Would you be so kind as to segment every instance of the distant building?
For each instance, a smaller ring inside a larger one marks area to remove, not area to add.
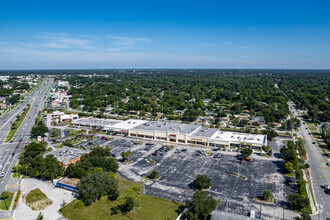
[[[60,122],[71,122],[73,120],[79,119],[79,118],[78,114],[63,114],[65,115],[60,115]]]
[[[252,117],[252,118],[249,122],[250,126],[251,125],[255,123],[258,123],[260,125],[264,125],[265,124],[265,120],[263,116],[256,116]]]

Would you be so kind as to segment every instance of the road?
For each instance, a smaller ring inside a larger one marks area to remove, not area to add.
[[[4,123],[0,129],[2,133],[1,132],[0,142],[2,143],[0,146],[0,164],[2,167],[2,172],[4,172],[4,177],[0,178],[0,193],[6,189],[16,191],[20,187],[21,180],[11,179],[11,171],[18,161],[18,157],[28,140],[30,132],[34,124],[39,112],[42,108],[45,102],[46,95],[48,91],[48,87],[53,83],[53,79],[46,79],[36,90],[27,97],[25,102],[21,104],[8,113],[8,115],[4,115],[0,118],[0,122]],[[5,132],[9,132],[9,128],[11,123],[14,119],[30,101],[32,101],[30,110],[27,115],[25,119],[18,130],[10,143],[3,143],[6,136]],[[9,218],[12,216],[12,212],[0,211],[0,218]]]
[[[321,187],[325,185],[330,185],[330,168],[326,165],[327,159],[323,154],[322,150],[318,146],[308,127],[304,122],[301,117],[302,124],[299,128],[297,135],[304,139],[306,145],[307,151],[308,160],[307,162],[310,166],[309,171],[310,169],[311,178],[314,188],[313,192],[318,205],[319,213],[311,217],[314,219],[325,219],[330,218],[330,195],[326,194],[325,189]],[[290,110],[295,117],[299,117],[300,116],[296,109],[296,107],[293,102],[288,102]]]

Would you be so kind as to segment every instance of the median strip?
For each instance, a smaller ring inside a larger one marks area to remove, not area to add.
[[[17,119],[15,120],[11,126],[11,129],[6,137],[5,142],[7,142],[11,141],[14,136],[16,133],[18,129],[19,129],[30,109],[31,105],[29,104],[27,109],[23,111],[23,113],[17,117]]]

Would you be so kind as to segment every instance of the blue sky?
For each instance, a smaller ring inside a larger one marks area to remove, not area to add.
[[[330,1],[317,1],[293,0],[279,1],[235,0],[202,1],[168,0],[149,1],[107,0],[80,1],[70,0],[43,1],[27,0],[0,0],[0,69],[41,69],[128,68],[291,68],[330,69]]]

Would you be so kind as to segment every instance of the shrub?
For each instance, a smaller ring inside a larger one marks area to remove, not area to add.
[[[85,205],[83,201],[81,200],[77,200],[77,202],[75,204],[75,208],[78,209],[82,209]]]

